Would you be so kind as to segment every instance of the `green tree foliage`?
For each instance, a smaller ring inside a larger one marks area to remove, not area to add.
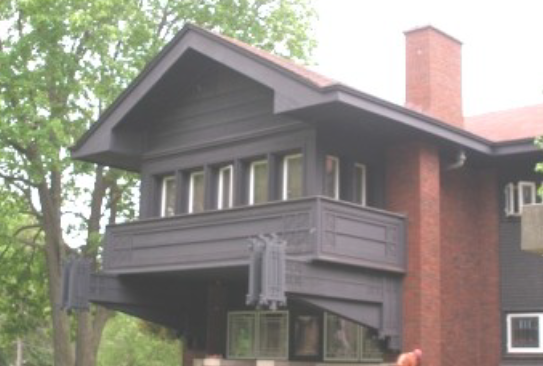
[[[6,0],[2,0],[0,6],[0,179],[13,205],[11,216],[18,219],[10,234],[19,249],[9,249],[11,256],[40,256],[32,270],[20,273],[32,280],[35,268],[45,271],[40,284],[16,291],[15,297],[34,297],[39,302],[42,284],[46,284],[47,304],[38,309],[24,307],[26,318],[51,318],[55,365],[61,366],[94,366],[103,328],[111,314],[103,308],[95,308],[90,312],[82,312],[71,318],[59,308],[62,260],[77,246],[77,252],[95,260],[95,266],[99,268],[100,237],[104,223],[135,216],[131,207],[133,188],[138,178],[108,168],[72,161],[68,149],[169,39],[187,22],[192,22],[294,59],[307,60],[315,42],[310,35],[314,15],[310,0]],[[26,329],[34,320],[22,320],[15,328]]]
[[[142,321],[123,314],[117,314],[107,325],[104,332],[102,344],[99,351],[97,364],[100,366],[108,366],[112,365],[121,366],[172,366],[180,364],[180,352],[179,342],[173,339],[166,337],[159,337],[142,329]]]

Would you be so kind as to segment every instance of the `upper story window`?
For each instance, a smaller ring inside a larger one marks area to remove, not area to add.
[[[234,181],[233,176],[233,165],[229,165],[223,167],[219,169],[218,173],[217,190],[218,193],[217,198],[217,208],[220,209],[231,208],[233,205],[233,185]]]
[[[188,208],[188,213],[196,213],[204,211],[205,189],[205,176],[203,170],[198,170],[200,171],[195,171],[190,174],[189,185]]]
[[[366,204],[366,194],[367,190],[366,175],[366,166],[362,164],[356,163],[354,167],[353,186],[353,202],[357,203],[363,206],[367,205]]]
[[[161,186],[161,208],[160,213],[163,217],[175,215],[176,191],[176,180],[174,175],[162,177]]]
[[[264,203],[268,201],[268,189],[269,175],[268,160],[259,160],[251,162],[249,169],[249,198],[248,200],[250,205],[261,203]]]
[[[519,313],[515,314],[508,314],[506,320],[507,324],[507,352],[520,354],[521,353],[543,353],[543,326],[542,321],[543,317],[543,313]]]
[[[283,158],[283,165],[282,163],[283,170],[282,199],[285,200],[298,198],[302,196],[303,188],[303,158],[302,154],[294,154],[292,155],[288,155]]]
[[[506,216],[517,216],[521,214],[523,206],[537,203],[541,203],[541,197],[538,196],[537,191],[537,185],[535,182],[521,181],[516,184],[512,183],[507,184],[504,191],[505,197],[504,203],[505,205],[504,209]]]
[[[324,193],[325,195],[334,199],[339,199],[340,168],[340,162],[337,157],[328,155],[325,160],[325,180]]]

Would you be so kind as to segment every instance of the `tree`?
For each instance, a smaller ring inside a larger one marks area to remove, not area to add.
[[[309,35],[314,15],[310,0],[30,0],[5,0],[0,3],[0,124],[0,176],[8,193],[17,203],[17,214],[24,216],[13,232],[20,249],[27,246],[36,248],[45,265],[47,277],[47,291],[52,327],[55,364],[59,366],[94,365],[102,331],[110,315],[106,309],[97,307],[88,312],[82,312],[72,319],[59,308],[62,263],[69,252],[75,251],[92,259],[99,268],[100,237],[104,223],[134,216],[131,197],[137,178],[105,167],[71,161],[68,149],[157,52],[185,23],[189,21],[294,59],[307,60],[315,43]]]
[[[103,342],[98,355],[98,366],[105,366],[113,365],[120,366],[144,366],[179,365],[180,361],[179,348],[178,343],[167,337],[160,337],[153,333],[142,329],[143,321],[121,314],[117,314],[108,324],[104,332]]]

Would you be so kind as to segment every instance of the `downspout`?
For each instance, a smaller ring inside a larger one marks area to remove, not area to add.
[[[448,165],[445,169],[447,171],[455,170],[463,167],[467,159],[467,155],[463,149],[460,149],[457,154],[456,156],[456,160],[452,163]]]

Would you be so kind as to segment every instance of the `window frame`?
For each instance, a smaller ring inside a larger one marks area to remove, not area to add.
[[[177,200],[177,182],[175,173],[170,175],[165,175],[161,177],[160,192],[161,197],[160,202],[160,217],[168,217],[175,216],[176,212],[176,207],[175,200]],[[166,215],[167,191],[167,185],[169,181],[173,181],[175,183],[174,192],[174,211],[172,215]]]
[[[323,351],[322,358],[324,362],[379,362],[379,363],[383,361],[383,358],[373,358],[365,356],[365,346],[364,327],[350,320],[337,315],[326,312],[324,312],[323,321]],[[328,316],[333,316],[338,317],[355,325],[356,327],[356,347],[357,345],[356,354],[356,358],[343,358],[329,357],[327,353],[328,339]],[[368,333],[367,329],[365,333]]]
[[[234,200],[233,201],[234,189],[234,168],[233,164],[229,164],[221,167],[218,171],[217,190],[217,209],[221,210],[224,209],[232,208]],[[230,177],[229,182],[230,184],[228,194],[228,198],[227,207],[223,207],[224,183],[224,174],[226,171],[230,171]]]
[[[537,189],[536,184],[535,182],[525,181],[519,181],[517,185],[518,210],[518,214],[520,215],[524,206],[537,203],[536,202],[537,194]],[[530,190],[531,202],[527,203],[524,202],[523,189],[525,187],[529,187]]]
[[[279,314],[285,316],[285,339],[282,340],[285,346],[285,351],[284,355],[275,357],[267,355],[265,359],[276,360],[288,360],[289,356],[290,343],[290,318],[288,310],[282,310],[280,311],[229,311],[227,315],[227,342],[226,349],[227,359],[251,360],[258,359],[261,357],[260,344],[260,337],[261,317],[267,314]],[[232,325],[231,319],[237,315],[248,315],[252,316],[254,333],[253,337],[254,341],[254,347],[252,355],[244,357],[245,356],[232,356],[230,352],[231,346],[231,333],[230,333]]]
[[[543,354],[543,312],[531,312],[529,313],[510,313],[506,315],[506,350],[508,354],[536,354],[540,353]],[[524,348],[520,347],[512,347],[512,319],[521,317],[528,318],[528,317],[532,318],[534,317],[538,318],[538,329],[539,347],[528,347]]]
[[[251,205],[257,204],[255,202],[255,167],[259,165],[265,165],[267,169],[267,185],[266,183],[267,190],[266,195],[267,197],[266,202],[269,201],[269,183],[270,167],[268,159],[261,159],[259,160],[255,160],[250,162],[249,167],[249,189],[248,204]]]
[[[187,213],[188,212],[189,214],[198,213],[206,210],[204,208],[200,211],[195,212],[193,207],[194,203],[194,179],[196,175],[200,175],[203,176],[204,181],[203,186],[204,184],[203,190],[204,188],[204,200],[203,205],[205,205],[205,170],[201,169],[202,170],[197,170],[190,172],[189,179],[188,203]]]
[[[353,169],[353,202],[363,207],[367,206],[367,168],[365,164],[359,163],[355,163]],[[361,187],[357,187],[355,183],[356,182],[355,178],[358,173],[358,171],[362,172],[362,177],[361,181],[362,185]],[[356,196],[356,190],[361,189],[359,193],[361,198],[361,203],[354,200]]]
[[[329,159],[335,162],[335,169],[333,178],[334,182],[334,189],[333,196],[329,196],[327,192],[323,192],[326,196],[339,201],[340,195],[340,175],[341,165],[339,157],[332,155],[326,155],[325,157],[324,178],[325,176],[324,183],[324,187],[326,190],[327,182],[327,175],[326,166]]]
[[[281,196],[282,200],[287,200],[299,198],[303,196],[304,186],[304,175],[303,171],[304,167],[303,162],[303,153],[295,153],[293,154],[284,155],[282,161],[282,179]],[[287,182],[288,184],[289,171],[288,167],[289,165],[287,162],[291,160],[298,159],[299,157],[301,160],[302,171],[301,174],[301,189],[302,191],[299,197],[292,198],[288,197],[288,187]]]

